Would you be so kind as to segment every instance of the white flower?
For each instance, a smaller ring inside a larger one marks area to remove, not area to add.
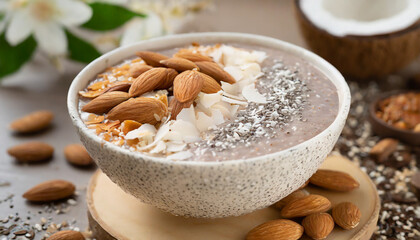
[[[137,18],[132,20],[127,26],[122,36],[120,44],[122,46],[134,43],[138,41],[155,37],[162,36],[164,32],[163,24],[161,18],[156,14],[152,12],[147,12],[147,18]]]
[[[67,39],[63,27],[68,27],[77,26],[85,22],[91,18],[92,14],[92,9],[80,0],[11,0],[8,6],[10,20],[6,32],[6,40],[12,45],[17,45],[33,34],[39,46],[46,52],[51,55],[61,55],[66,53],[67,45]]]

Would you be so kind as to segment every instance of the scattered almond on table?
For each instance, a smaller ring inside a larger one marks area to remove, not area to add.
[[[33,112],[25,116],[14,121],[10,124],[10,128],[15,132],[24,134],[37,132],[45,129],[50,126],[51,123],[54,117],[53,113],[49,111],[43,110],[39,111]]]
[[[93,160],[89,154],[84,146],[80,144],[71,144],[66,146],[64,150],[64,154],[68,162],[72,164],[77,166],[84,167],[92,165],[94,161]]]
[[[399,141],[395,139],[389,138],[385,138],[380,141],[375,145],[374,145],[370,151],[369,155],[374,158],[377,162],[382,162],[386,161],[391,154],[397,150],[398,145]]]
[[[53,156],[54,148],[48,144],[41,142],[33,141],[35,142],[29,142],[17,145],[12,147],[8,149],[8,154],[14,157],[18,162],[27,163],[34,163],[44,161],[49,159]]]
[[[60,231],[55,233],[46,239],[49,240],[83,240],[85,239],[81,232],[70,230],[63,230],[65,231]]]
[[[248,240],[261,239],[299,239],[304,232],[307,237],[317,240],[327,238],[334,228],[336,224],[346,230],[353,229],[359,224],[361,217],[361,213],[358,207],[352,203],[348,202],[339,203],[332,208],[331,215],[327,213],[331,208],[332,204],[326,197],[314,194],[310,194],[304,189],[300,188],[271,206],[280,210],[280,214],[284,219],[273,220],[262,224],[256,227],[249,232],[246,239]],[[358,181],[348,174],[344,172],[320,169],[313,176],[309,181],[313,185],[332,191],[341,192],[346,192],[351,191],[359,187]],[[297,221],[304,217],[301,221],[302,226]],[[304,186],[308,185],[305,182]]]
[[[73,195],[75,191],[75,186],[70,182],[62,180],[51,180],[39,184],[33,187],[23,194],[23,197],[29,201],[36,202],[47,202],[65,199]]]

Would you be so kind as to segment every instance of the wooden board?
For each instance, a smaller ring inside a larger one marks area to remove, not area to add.
[[[280,218],[279,211],[272,208],[263,209],[243,216],[218,219],[198,219],[178,217],[161,211],[149,205],[142,203],[130,195],[124,192],[99,170],[92,178],[89,185],[87,197],[88,198],[89,220],[91,228],[97,239],[106,240],[110,239],[129,240],[142,240],[179,239],[186,240],[190,239],[211,240],[216,239],[243,240],[247,232],[254,227],[269,220]],[[369,240],[376,227],[380,206],[379,198],[375,186],[371,181],[369,177],[350,161],[340,156],[329,156],[321,168],[346,171],[360,182],[360,188],[349,193],[340,193],[327,191],[314,187],[307,187],[308,192],[324,195],[331,201],[333,205],[343,201],[349,201],[355,203],[360,209],[362,213],[361,223],[353,230],[343,230],[336,227],[327,239],[342,240],[354,239]]]

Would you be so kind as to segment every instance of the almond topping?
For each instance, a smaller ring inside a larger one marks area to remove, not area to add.
[[[221,88],[219,83],[213,78],[206,74],[199,72],[199,73],[203,78],[204,82],[203,83],[203,87],[201,91],[208,94],[216,93],[223,89]]]
[[[170,106],[171,112],[171,120],[175,120],[177,116],[181,111],[184,108],[188,108],[192,105],[193,101],[194,100],[187,102],[183,103],[179,102],[176,98],[172,98],[172,99],[169,106]]]
[[[333,207],[332,211],[332,215],[336,224],[343,228],[348,230],[351,229],[355,228],[359,223],[361,218],[361,213],[358,207],[352,203],[348,202],[343,202]]]
[[[175,78],[178,74],[178,72],[173,69],[169,68],[167,68],[166,71],[166,76],[162,82],[157,87],[157,89],[167,89],[173,86],[173,82]]]
[[[161,54],[155,52],[145,51],[140,51],[142,52],[137,52],[136,55],[138,56],[147,64],[154,67],[161,67],[164,65],[160,64],[161,59],[162,60],[169,58]]]
[[[129,88],[131,87],[131,83],[119,83],[119,84],[112,86],[108,87],[105,91],[104,93],[116,91],[128,92]]]
[[[281,215],[286,218],[303,217],[315,213],[324,212],[328,210],[331,206],[331,202],[326,198],[320,195],[311,194],[307,196],[297,199],[288,203],[283,207],[281,211]]]
[[[10,126],[11,129],[19,133],[31,133],[39,131],[49,127],[54,117],[52,112],[48,111],[36,111],[25,116],[12,122]]]
[[[115,91],[111,92],[105,93],[98,97],[94,99],[82,107],[82,111],[87,112],[94,113],[99,115],[105,113],[106,113],[119,104],[127,100],[129,97],[128,93],[119,91]]]
[[[207,62],[204,61],[200,62],[196,62],[197,65],[200,69],[200,73],[201,72],[210,76],[216,80],[220,82],[223,81],[232,84],[236,82],[236,80],[228,73],[221,68],[217,63],[213,62]]]
[[[153,125],[161,121],[167,114],[167,106],[159,100],[154,98],[139,97],[130,99],[118,105],[111,110],[108,114],[108,119],[121,121],[128,120],[132,120],[136,121],[140,123],[148,123]]]
[[[248,233],[245,240],[295,240],[299,239],[302,235],[304,230],[302,226],[295,222],[290,220],[283,219],[273,220],[257,226]]]
[[[131,77],[136,78],[143,73],[151,69],[152,69],[152,67],[148,65],[141,63],[132,63],[127,74],[128,77]]]
[[[22,162],[30,163],[44,161],[49,159],[53,156],[54,148],[48,144],[41,142],[29,142],[27,143],[22,143],[24,144],[17,145],[8,149],[8,154],[16,158],[17,161]]]
[[[195,69],[199,70],[197,65],[193,62],[189,60],[182,58],[177,57],[173,57],[165,60],[160,61],[160,63],[169,68],[175,69],[176,71],[181,72],[188,70],[192,70]]]
[[[67,181],[61,180],[50,180],[52,181],[47,181],[39,184],[35,186],[23,194],[23,197],[30,201],[37,202],[46,202],[58,200],[62,199],[67,198],[74,194],[75,186],[71,183]]]
[[[148,92],[152,91],[156,89],[166,81],[167,75],[167,70],[166,68],[162,68],[158,67],[160,68],[154,68],[150,70],[145,72],[136,78],[133,83],[129,90],[129,96],[132,97],[136,97]]]
[[[344,192],[353,190],[359,187],[359,182],[354,179],[353,177],[346,173],[338,171],[319,169],[310,179],[310,183],[323,188],[331,190]]]
[[[197,71],[193,70],[189,70],[180,74],[175,78],[174,83],[174,95],[177,100],[182,103],[188,102],[194,100],[202,89],[204,80],[203,78]]]
[[[186,59],[193,62],[197,62],[206,61],[213,62],[213,60],[211,57],[207,56],[205,56],[199,53],[195,53],[190,50],[186,49],[181,49],[180,51],[175,54],[174,53],[174,57],[177,57]]]
[[[325,239],[332,231],[334,228],[334,223],[333,219],[330,214],[326,213],[315,213],[305,217],[302,223],[303,226],[306,234],[315,240]]]

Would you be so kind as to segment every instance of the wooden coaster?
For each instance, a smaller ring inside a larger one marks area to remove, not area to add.
[[[90,226],[97,239],[106,240],[110,239],[129,240],[140,240],[149,239],[158,240],[179,239],[186,240],[190,239],[211,240],[217,239],[224,240],[243,240],[248,231],[260,224],[280,217],[279,211],[272,208],[262,209],[243,216],[218,219],[198,219],[178,217],[161,211],[149,205],[142,203],[130,195],[124,192],[104,174],[98,170],[91,179],[87,193]],[[350,201],[357,205],[363,214],[360,224],[353,230],[344,230],[336,226],[327,239],[342,240],[354,239],[369,240],[376,227],[380,207],[380,203],[376,188],[368,176],[350,161],[340,156],[329,156],[321,168],[339,170],[347,172],[360,182],[360,188],[348,193],[333,192],[310,186],[306,188],[310,193],[320,194],[327,197],[333,205],[345,201]]]

